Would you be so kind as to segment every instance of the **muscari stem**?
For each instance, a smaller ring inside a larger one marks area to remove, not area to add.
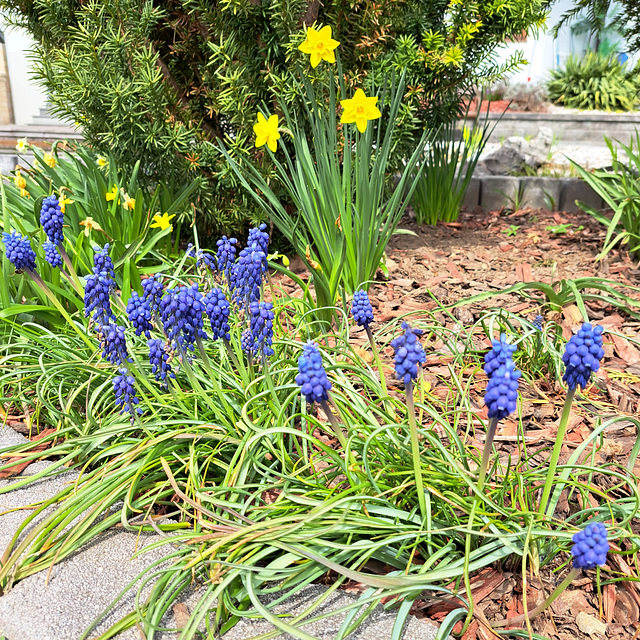
[[[427,511],[422,474],[420,448],[419,442],[414,400],[413,399],[413,383],[410,379],[409,383],[405,383],[406,399],[410,429],[412,456],[413,466],[419,505],[423,519],[426,520],[428,514]]]
[[[487,472],[489,460],[492,451],[493,443],[497,428],[498,422],[498,418],[494,417],[490,418],[486,433],[486,437],[483,452],[477,488],[480,492],[483,488]]]
[[[77,293],[82,297],[84,296],[84,288],[82,285],[69,257],[64,248],[62,243],[58,243],[57,248],[69,272],[69,276],[67,276],[69,280],[74,287]]]
[[[490,624],[493,628],[498,628],[520,624],[526,621],[527,617],[530,620],[541,613],[553,603],[557,598],[580,573],[582,569],[573,568],[565,578],[545,600],[544,602],[536,607],[525,616],[524,614],[496,622]]]
[[[572,405],[576,390],[576,388],[568,390],[562,412],[555,442],[551,457],[549,461],[549,466],[542,496],[539,504],[538,513],[544,515],[554,482],[554,478],[562,447],[566,430],[571,412]]]
[[[69,325],[73,328],[92,351],[96,350],[96,345],[91,341],[85,333],[78,328],[57,298],[36,272],[26,268],[25,272],[31,277],[34,282],[45,294],[65,319]]]
[[[388,395],[385,377],[379,352],[376,345],[372,332],[368,324],[365,328],[371,347],[375,362],[379,372],[381,386],[385,399]]]
[[[319,403],[325,413],[340,444],[345,452],[346,453],[348,445],[341,427],[336,417],[333,413],[329,404],[326,400],[323,400]]]

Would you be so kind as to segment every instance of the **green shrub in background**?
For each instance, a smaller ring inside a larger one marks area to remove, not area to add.
[[[640,184],[637,179],[640,172],[640,133],[636,132],[635,140],[631,139],[629,145],[618,143],[614,144],[609,138],[604,137],[612,157],[612,171],[602,170],[588,171],[574,162],[571,163],[581,178],[595,190],[603,199],[608,207],[613,210],[613,217],[609,217],[585,203],[579,203],[580,207],[589,213],[608,228],[603,248],[597,259],[603,259],[618,244],[625,247],[636,259],[640,259]],[[620,151],[627,155],[628,160],[620,160]]]
[[[481,0],[462,3],[445,0],[382,0],[374,4],[341,0],[293,2],[238,0],[217,3],[200,0],[112,0],[108,2],[69,0],[0,0],[0,6],[15,23],[33,33],[35,76],[50,94],[55,114],[81,125],[89,143],[101,152],[112,151],[117,164],[130,171],[140,159],[142,176],[151,181],[168,180],[177,183],[197,174],[208,178],[199,209],[206,214],[200,229],[214,234],[214,226],[229,231],[255,213],[255,203],[238,193],[236,177],[225,165],[215,143],[229,133],[231,152],[253,149],[251,130],[259,104],[272,104],[275,94],[291,102],[297,97],[289,79],[289,70],[304,55],[296,49],[305,36],[302,27],[316,22],[333,26],[335,39],[340,42],[347,83],[369,89],[369,80],[399,69],[406,70],[408,93],[398,138],[410,145],[425,121],[448,121],[457,112],[460,96],[478,83],[497,80],[524,62],[518,53],[501,66],[492,61],[491,54],[504,40],[540,26],[545,19],[547,0]],[[402,144],[395,149],[398,159],[403,153]]]
[[[81,276],[92,272],[94,246],[109,243],[116,261],[118,286],[122,289],[124,300],[128,299],[133,283],[139,283],[141,273],[158,270],[165,257],[176,250],[180,236],[180,228],[187,216],[192,216],[190,201],[199,186],[197,178],[176,191],[161,183],[151,192],[139,185],[139,163],[135,164],[131,172],[119,171],[113,158],[98,157],[82,146],[67,148],[55,144],[51,153],[45,153],[36,147],[24,147],[21,152],[31,151],[36,157],[33,165],[24,161],[3,184],[0,226],[4,232],[14,228],[35,239],[38,271],[45,283],[76,309],[79,299],[60,287],[60,271],[49,266],[45,259],[42,244],[45,235],[40,223],[40,208],[44,197],[54,194],[59,198],[64,215],[64,248],[72,263],[70,271]],[[0,287],[1,313],[5,318],[20,313],[55,323],[61,319],[59,313],[49,305],[43,293],[26,278],[15,276],[13,267],[1,252],[3,278]],[[175,245],[171,244],[172,226]]]
[[[628,68],[614,56],[606,56],[593,52],[589,52],[583,57],[569,57],[563,69],[552,71],[547,87],[549,100],[568,107],[587,110],[630,111],[638,104],[638,91],[637,70]]]

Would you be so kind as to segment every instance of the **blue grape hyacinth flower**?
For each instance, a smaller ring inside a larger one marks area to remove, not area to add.
[[[166,291],[160,302],[160,312],[164,330],[174,349],[185,351],[192,350],[198,338],[207,338],[204,329],[204,307],[202,295],[198,290],[198,285],[194,283],[190,287],[184,286]]]
[[[93,313],[93,321],[100,325],[108,323],[111,320],[115,320],[115,316],[111,308],[110,301],[110,297],[111,291],[114,285],[114,281],[105,275],[99,275],[93,274],[86,277],[85,287],[84,291],[85,317],[90,317]]]
[[[166,380],[167,376],[175,379],[175,375],[172,370],[171,364],[169,363],[170,355],[165,347],[164,341],[160,339],[152,339],[147,342],[149,349],[149,359],[155,379],[161,382],[166,389]]]
[[[574,544],[571,550],[573,558],[573,567],[581,569],[591,569],[596,567],[605,565],[609,548],[606,527],[601,523],[590,523],[582,530],[573,535],[572,540]]]
[[[506,334],[502,333],[499,340],[492,340],[492,348],[485,356],[485,361],[484,372],[489,376],[502,365],[503,365],[512,360],[512,354],[516,351],[517,347],[506,342]]]
[[[488,417],[499,420],[503,419],[516,410],[518,394],[519,380],[522,374],[515,366],[512,360],[507,360],[504,364],[500,364],[498,368],[493,370],[486,388],[484,399],[485,404],[488,408]]]
[[[261,262],[262,272],[265,273],[268,269],[268,264],[267,260],[269,241],[269,235],[265,230],[267,225],[263,223],[249,230],[247,242],[247,247],[254,247],[264,255]]]
[[[351,310],[353,318],[357,325],[367,328],[374,319],[373,309],[370,301],[367,292],[363,290],[359,290],[354,293],[353,297]]]
[[[62,266],[63,262],[62,258],[60,254],[56,245],[52,241],[47,240],[42,245],[45,252],[45,258],[48,263],[54,268],[58,268]]]
[[[216,288],[202,296],[206,314],[209,318],[212,332],[212,339],[216,340],[220,338],[224,340],[230,340],[230,326],[228,321],[230,313],[230,305],[225,294],[221,289]]]
[[[156,275],[153,275],[141,281],[144,296],[151,310],[154,311],[158,310],[160,299],[162,298],[164,291],[163,283],[159,280],[160,276]]]
[[[544,319],[542,315],[538,314],[535,318],[532,323],[534,327],[537,331],[542,331],[543,323]]]
[[[217,241],[217,254],[216,252],[217,270],[229,277],[230,270],[236,259],[236,250],[237,238],[228,238],[224,236]]]
[[[64,242],[63,227],[64,218],[60,207],[58,199],[54,194],[43,199],[40,212],[40,222],[43,227],[49,241],[56,246]]]
[[[99,332],[99,336],[103,350],[102,357],[112,364],[120,366],[124,365],[128,362],[132,362],[127,349],[125,334],[125,327],[113,323],[101,325]]]
[[[94,258],[94,267],[93,271],[95,275],[102,274],[106,274],[106,277],[113,279],[115,276],[113,263],[108,253],[110,245],[107,243],[101,248],[95,245],[94,249],[95,253]]]
[[[145,297],[140,297],[136,291],[133,291],[126,307],[126,312],[131,323],[135,330],[136,335],[139,336],[144,333],[147,338],[150,338],[150,332],[153,328],[151,322],[151,309]]]
[[[309,404],[318,403],[328,400],[328,393],[332,386],[328,378],[324,368],[321,355],[317,345],[310,340],[303,348],[303,352],[298,361],[298,374],[295,380]]]
[[[132,422],[135,414],[141,414],[142,410],[136,406],[139,404],[139,399],[136,394],[134,377],[130,375],[126,368],[119,368],[118,375],[113,378],[113,386],[117,407],[122,407],[121,414],[127,412],[131,414]]]
[[[196,253],[196,266],[201,269],[212,271],[216,271],[216,261],[215,257],[210,254],[205,252],[200,248]]]
[[[13,265],[17,271],[35,271],[36,265],[35,263],[36,255],[31,246],[28,236],[23,236],[15,230],[10,233],[6,232],[2,233],[2,240],[5,246],[5,255]]]
[[[273,356],[274,352],[272,348],[274,311],[272,311],[273,305],[267,302],[252,302],[250,308],[251,317],[250,318],[250,330],[255,352],[261,352],[267,357]]]
[[[402,327],[405,332],[390,342],[394,350],[394,359],[396,375],[398,379],[403,381],[406,386],[418,377],[419,364],[425,362],[426,356],[423,348],[418,339],[422,334],[422,330],[416,329],[412,329],[407,322],[403,322]]]
[[[566,368],[563,378],[570,390],[574,390],[579,386],[583,389],[589,384],[592,373],[597,372],[600,366],[600,362],[604,356],[603,341],[602,337],[603,327],[598,325],[594,327],[589,323],[584,323],[575,335],[567,343],[563,359]]]
[[[251,303],[260,299],[260,290],[262,282],[263,268],[263,261],[266,260],[266,256],[255,244],[250,247],[246,247],[241,251],[237,261],[233,266],[230,277],[234,300],[239,304]]]

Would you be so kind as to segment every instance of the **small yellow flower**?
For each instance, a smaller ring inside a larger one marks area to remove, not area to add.
[[[116,185],[115,184],[111,190],[111,191],[107,192],[105,196],[105,197],[108,202],[111,201],[115,200],[118,195],[118,189]],[[120,200],[118,197],[118,204],[120,204]]]
[[[20,170],[16,170],[14,178],[14,183],[17,189],[23,190],[26,189],[27,184],[25,179],[21,174]]]
[[[278,131],[278,115],[271,115],[267,121],[262,113],[258,113],[257,122],[253,127],[253,129],[256,135],[255,147],[258,148],[262,146],[266,143],[269,149],[275,153],[277,149],[277,140],[281,137]]]
[[[381,113],[376,106],[378,97],[367,97],[362,89],[358,89],[355,93],[353,98],[342,100],[341,104],[344,110],[340,122],[346,124],[355,122],[358,129],[361,133],[365,132],[369,120],[377,119],[381,117]]]
[[[66,197],[66,194],[65,196],[61,196],[60,200],[59,198],[59,203],[60,209],[63,214],[65,213],[66,206],[67,204],[71,204],[75,201],[73,201]]]
[[[52,153],[45,153],[43,159],[45,163],[46,164],[51,168],[55,168],[56,164],[56,159]]]
[[[98,166],[101,168],[107,166],[108,162],[109,161],[105,158],[101,156],[98,156],[97,161]]]
[[[30,197],[30,196],[29,192],[26,189],[22,188],[24,189],[20,189],[20,195],[23,197]]]
[[[123,207],[132,211],[135,209],[135,199],[130,197],[124,190],[125,189],[121,189],[121,192],[124,200],[123,203]]]
[[[85,227],[84,234],[87,238],[89,236],[92,229],[98,231],[103,231],[99,224],[94,221],[92,217],[88,217],[79,223],[81,225]]]
[[[18,139],[16,145],[16,149],[17,151],[22,153],[26,151],[28,147],[27,140],[26,136],[25,138]]]
[[[307,38],[299,47],[300,51],[306,54],[310,54],[310,63],[313,68],[317,67],[319,63],[323,60],[333,64],[336,60],[334,51],[340,43],[332,38],[332,31],[330,26],[325,26],[318,32],[312,27],[307,28]]]
[[[173,228],[169,221],[175,216],[175,214],[169,215],[167,211],[163,214],[158,213],[153,216],[154,223],[150,225],[150,228],[158,228],[163,231],[168,228],[172,230]]]

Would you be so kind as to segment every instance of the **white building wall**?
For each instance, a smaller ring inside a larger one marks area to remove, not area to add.
[[[526,42],[507,43],[498,50],[498,59],[500,63],[506,62],[511,54],[519,50],[523,51],[527,64],[523,66],[508,79],[509,83],[543,83],[548,77],[551,70],[563,67],[567,58],[572,55],[584,55],[588,48],[588,38],[587,34],[576,35],[572,33],[571,23],[561,29],[556,40],[551,35],[551,30],[559,21],[561,16],[575,5],[572,0],[559,0],[553,4],[545,27],[538,32],[537,37],[528,37]],[[618,53],[626,53],[626,43],[621,39],[618,49]],[[634,54],[630,59],[630,63],[634,63],[638,58],[638,54]]]
[[[40,109],[45,108],[47,101],[47,95],[35,82],[30,76],[31,68],[28,52],[34,42],[26,31],[9,26],[0,18],[0,25],[5,37],[5,43],[11,86],[15,123],[21,125],[34,124],[34,116],[40,115]]]

